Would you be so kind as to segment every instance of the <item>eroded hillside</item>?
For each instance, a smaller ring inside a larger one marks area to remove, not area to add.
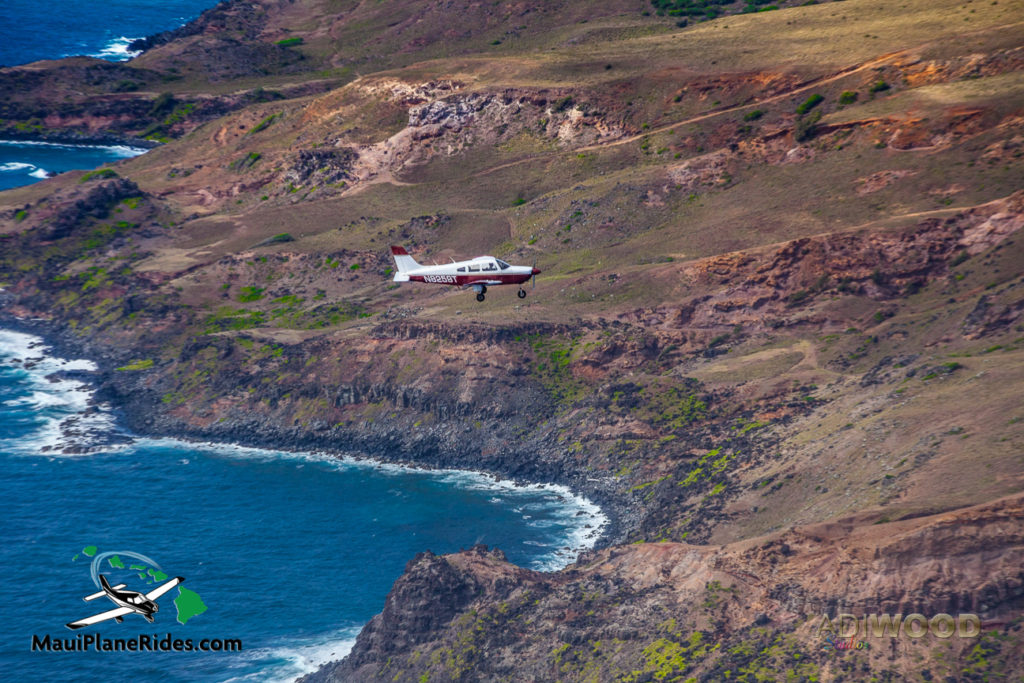
[[[135,429],[298,448],[322,447],[569,484],[603,503],[614,521],[599,550],[556,575],[526,572],[483,550],[414,560],[345,663],[323,669],[313,680],[525,678],[575,680],[763,679],[777,677],[898,680],[1020,675],[1020,505],[1024,468],[1020,390],[1024,368],[1024,81],[1020,2],[879,4],[850,0],[678,25],[636,3],[517,5],[500,16],[476,3],[444,34],[435,26],[445,3],[227,4],[184,32],[157,39],[143,58],[96,74],[95,90],[76,93],[86,110],[112,100],[101,91],[131,69],[183,74],[173,95],[131,91],[115,117],[60,118],[37,89],[23,88],[51,132],[138,133],[155,124],[168,143],[136,159],[0,194],[0,277],[5,316],[48,319],[65,340],[104,362],[101,396],[118,401]],[[979,638],[873,641],[867,651],[825,653],[810,621],[840,612],[977,612],[985,628]],[[544,271],[524,301],[496,287],[480,305],[466,292],[392,283],[389,244],[403,244],[422,262],[490,253]],[[261,76],[208,69],[252,51],[297,54]],[[80,63],[70,60],[0,73],[9,82],[57,83]],[[408,18],[385,28],[355,20],[393,5]]]

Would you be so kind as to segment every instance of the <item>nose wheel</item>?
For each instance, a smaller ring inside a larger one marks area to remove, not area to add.
[[[519,289],[517,293],[517,296],[521,299],[525,298],[527,296],[527,292],[523,289]]]

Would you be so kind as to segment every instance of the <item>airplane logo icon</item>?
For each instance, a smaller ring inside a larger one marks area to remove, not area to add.
[[[125,584],[111,586],[103,574],[98,574],[103,590],[83,598],[86,602],[105,596],[117,605],[117,608],[66,624],[67,628],[74,630],[110,619],[114,619],[118,623],[123,622],[124,616],[134,613],[141,615],[150,623],[154,622],[153,614],[160,610],[156,600],[184,581],[184,577],[176,577],[168,581],[146,594],[134,591],[124,590]]]

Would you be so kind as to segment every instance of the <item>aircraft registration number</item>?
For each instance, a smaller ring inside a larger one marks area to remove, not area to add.
[[[456,283],[456,277],[452,275],[424,275],[424,281],[430,283],[443,283],[452,284]]]

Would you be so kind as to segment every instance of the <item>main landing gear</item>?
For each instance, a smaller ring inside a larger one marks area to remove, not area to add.
[[[476,287],[477,293],[476,298],[478,302],[482,302],[485,300],[485,296],[487,289],[486,285],[480,285]]]
[[[521,299],[525,298],[527,296],[527,292],[523,289],[519,289],[517,293],[517,296]]]

